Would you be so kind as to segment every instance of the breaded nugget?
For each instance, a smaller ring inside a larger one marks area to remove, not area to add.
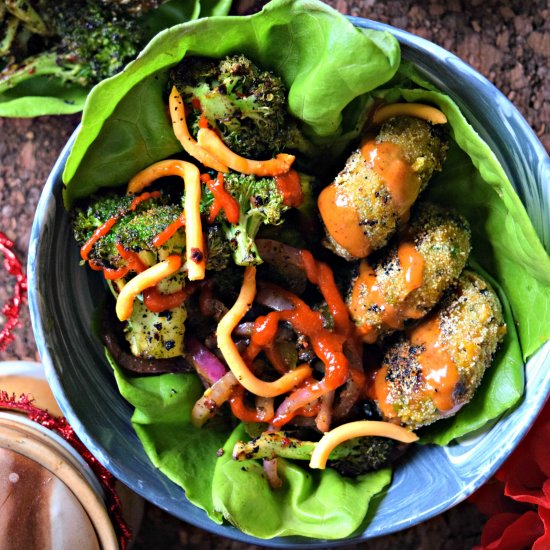
[[[422,318],[438,302],[446,289],[458,278],[466,263],[470,250],[470,231],[467,221],[457,213],[429,203],[420,203],[414,209],[410,224],[399,236],[386,255],[372,267],[364,259],[360,264],[359,275],[353,282],[347,301],[351,316],[366,343],[374,343],[380,335],[396,329],[403,329],[405,320]]]
[[[503,339],[506,329],[499,300],[491,286],[477,274],[470,271],[464,271],[457,283],[447,294],[438,308],[417,326],[407,332],[385,352],[381,367],[376,375],[370,392],[384,419],[403,424],[413,429],[430,424],[442,418],[454,415],[462,406],[470,401],[492,359],[499,342]]]
[[[414,117],[395,117],[384,122],[376,139],[365,139],[359,149],[352,153],[343,169],[332,183],[321,192],[318,201],[319,210],[326,229],[327,237],[324,243],[337,254],[349,260],[365,257],[373,251],[384,246],[392,235],[408,218],[410,208],[419,194],[425,187],[433,172],[441,169],[446,154],[447,146],[441,127]]]

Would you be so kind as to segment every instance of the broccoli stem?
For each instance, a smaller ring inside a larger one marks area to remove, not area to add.
[[[12,13],[16,17],[25,24],[28,29],[34,33],[44,36],[52,35],[52,33],[43,20],[29,2],[25,0],[5,0],[5,5],[8,11]]]
[[[264,432],[258,437],[248,442],[237,442],[233,451],[233,459],[240,461],[251,459],[272,459],[278,457],[296,460],[310,460],[311,456],[316,445],[316,442],[304,441],[286,436],[284,432]],[[331,460],[339,460],[344,459],[350,454],[350,443],[344,442],[333,450],[328,458]],[[351,446],[355,448],[355,443]]]
[[[255,242],[255,238],[262,223],[262,218],[258,215],[246,215],[241,207],[241,213],[239,221],[237,224],[224,223],[225,232],[233,250],[233,258],[235,263],[240,266],[248,266],[257,265],[264,262],[261,258]]]
[[[284,432],[264,432],[258,437],[246,443],[241,441],[237,442],[233,451],[233,459],[240,461],[251,459],[272,459],[278,457],[297,460],[309,460],[315,447],[315,443],[285,436]]]
[[[16,67],[12,70],[7,70],[3,72],[0,78],[0,94],[5,92],[30,79],[39,76],[54,76],[60,79],[64,82],[75,82],[81,84],[79,76],[81,67],[77,64],[65,63],[60,63],[61,59],[55,52],[47,52],[28,59],[21,65]]]
[[[11,47],[16,35],[19,25],[19,19],[13,16],[10,16],[5,23],[4,36],[0,41],[0,56],[4,56],[9,54]]]
[[[328,460],[328,466],[334,469],[344,476],[355,477],[386,466],[400,455],[404,449],[392,439],[381,437],[359,437],[345,441],[336,447],[331,453]],[[284,432],[264,432],[258,437],[247,443],[239,442],[234,446],[233,458],[238,461],[261,458],[272,459],[278,457],[296,460],[309,460],[315,447],[316,443],[287,437]]]

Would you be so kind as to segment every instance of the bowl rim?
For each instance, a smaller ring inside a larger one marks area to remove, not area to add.
[[[144,498],[150,500],[143,486],[132,483],[121,469],[111,464],[108,452],[91,437],[84,425],[75,414],[72,406],[65,395],[60,374],[56,369],[46,343],[46,333],[44,323],[40,316],[39,299],[36,276],[35,263],[43,224],[47,216],[48,205],[81,125],[79,125],[66,144],[56,162],[47,180],[39,201],[32,227],[27,269],[29,284],[29,302],[33,329],[48,381],[64,413],[74,430],[97,459],[119,479]],[[227,523],[217,524],[205,516],[204,521],[184,517],[157,502],[153,503],[184,521],[215,534],[242,542],[270,547],[291,548],[295,546],[313,546],[317,548],[335,547],[345,544],[356,543],[375,537],[389,535],[425,521],[451,508],[465,499],[490,478],[508,457],[510,452],[501,450],[499,455],[483,473],[461,490],[460,495],[444,499],[438,505],[425,510],[406,523],[400,523],[380,532],[368,532],[368,526],[361,532],[344,539],[326,540],[303,537],[277,537],[270,539],[261,539],[245,534]],[[546,169],[550,172],[550,159],[534,131],[514,105],[488,80],[454,54],[425,39],[389,25],[360,17],[347,17],[356,27],[390,32],[400,43],[403,58],[416,50],[435,62],[442,57],[448,59],[470,79],[476,93],[498,97],[499,102],[507,107],[507,115],[514,121],[514,130],[521,133],[522,144],[533,151],[537,158],[541,159]],[[531,397],[529,418],[516,433],[514,448],[526,434],[542,408],[550,391],[550,376],[544,386],[530,389],[536,393]],[[543,363],[550,363],[550,341],[536,353],[544,353]],[[542,177],[535,174],[534,179],[542,184]],[[544,235],[537,229],[540,238],[544,241]],[[187,499],[182,491],[182,499]],[[530,388],[526,386],[525,393]]]

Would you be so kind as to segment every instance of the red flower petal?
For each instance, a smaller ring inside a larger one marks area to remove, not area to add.
[[[526,437],[497,473],[496,477],[505,483],[505,494],[515,500],[550,508],[550,484],[548,480],[550,473],[550,453],[548,449],[550,445],[550,405],[546,405]]]
[[[505,512],[512,512],[520,514],[525,510],[525,505],[514,501],[504,495],[504,483],[493,478],[474,493],[467,499],[477,507],[482,514],[489,516]]]
[[[544,526],[544,534],[536,540],[533,545],[532,550],[548,550],[550,547],[550,510],[545,508],[539,507],[539,516]]]
[[[528,485],[522,475],[520,474],[508,480],[506,484],[504,494],[509,497],[517,501],[529,503],[547,508],[550,508],[550,479],[539,479],[538,487],[536,484],[532,484],[533,488]]]
[[[510,513],[506,513],[498,514],[490,518],[485,525],[482,533],[481,546],[475,547],[474,550],[516,550],[524,548],[530,548],[532,544],[543,536],[545,530],[542,522],[537,513],[533,511],[529,511],[521,515]],[[542,546],[537,550],[542,550],[546,548]]]

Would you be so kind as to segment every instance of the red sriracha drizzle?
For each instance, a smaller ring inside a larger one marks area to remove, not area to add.
[[[347,308],[334,281],[331,269],[325,264],[314,259],[309,251],[301,250],[301,259],[309,281],[318,286],[329,307],[334,320],[334,332],[323,327],[323,319],[320,313],[311,309],[308,305],[295,295],[283,289],[277,289],[292,306],[291,309],[271,312],[265,316],[259,317],[255,322],[249,345],[244,354],[244,360],[250,365],[262,350],[267,354],[275,349],[274,343],[279,322],[285,321],[290,323],[298,332],[308,337],[316,354],[325,363],[325,377],[320,381],[309,379],[302,384],[281,403],[271,424],[274,428],[279,429],[296,415],[313,416],[318,412],[319,407],[311,404],[322,395],[339,387],[347,381],[350,374],[348,361],[342,349],[347,340],[352,339],[354,335]],[[233,392],[232,409],[234,415],[241,420],[252,421],[257,412],[244,408],[243,390],[238,388]],[[274,366],[278,371],[282,364],[275,360]]]
[[[162,232],[155,236],[152,242],[155,247],[160,247],[168,241],[180,228],[185,226],[186,223],[185,214],[183,211],[178,218],[164,229]]]
[[[102,237],[108,234],[117,221],[125,214],[130,211],[134,211],[141,202],[162,195],[158,190],[153,192],[146,192],[133,199],[128,209],[110,218],[94,231],[91,237],[81,248],[81,256],[83,260],[88,260],[91,269],[102,271],[106,279],[115,280],[124,277],[130,272],[139,273],[147,269],[137,253],[125,249],[119,242],[115,245],[121,257],[126,261],[126,265],[117,269],[101,267],[89,259],[89,255],[95,243]],[[147,308],[154,312],[160,312],[180,306],[195,288],[191,287],[169,294],[162,294],[156,286],[144,291],[144,302]],[[179,228],[185,226],[185,216],[183,212],[179,217],[153,239],[154,247],[160,247],[174,235]]]
[[[81,247],[80,251],[81,257],[84,261],[88,261],[88,256],[96,242],[103,236],[107,235],[117,221],[129,211],[134,211],[140,203],[148,199],[160,197],[161,194],[158,190],[153,192],[146,192],[135,198],[133,200],[130,204],[127,210],[120,213],[110,218],[99,227],[94,232],[88,241]],[[97,266],[92,267],[97,270]]]
[[[215,181],[211,179],[210,175],[206,174],[201,175],[201,181],[206,184],[214,196],[214,200],[211,206],[209,214],[208,222],[212,224],[219,213],[223,208],[227,219],[230,223],[234,224],[238,223],[240,215],[240,210],[238,202],[226,191],[224,184],[224,174],[219,171]]]
[[[302,188],[301,189],[300,177],[297,171],[293,170],[290,170],[284,174],[275,177],[276,183],[283,197],[283,205],[290,207],[300,207],[304,199]]]

